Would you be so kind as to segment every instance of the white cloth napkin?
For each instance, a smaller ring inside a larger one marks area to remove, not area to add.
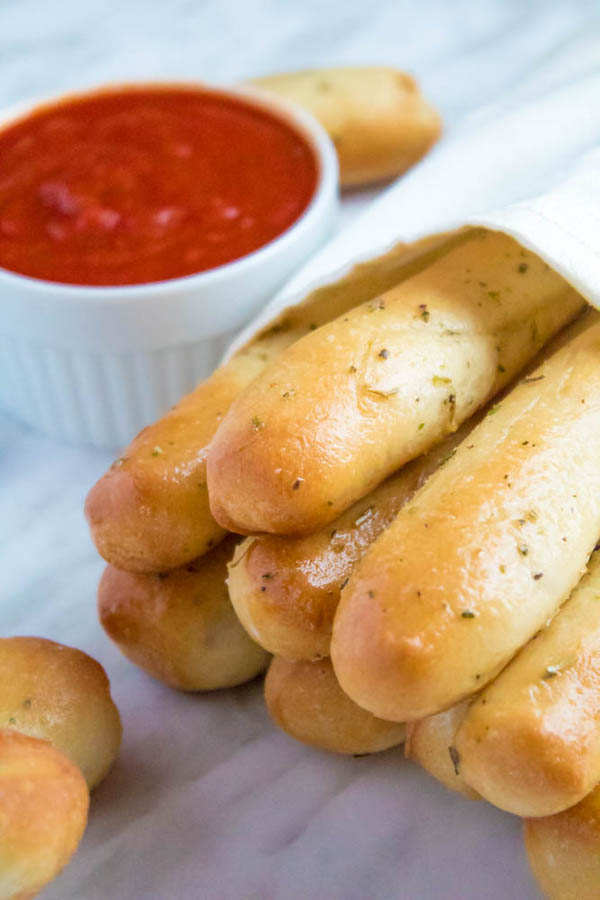
[[[386,190],[371,206],[302,267],[234,342],[227,356],[283,308],[297,301],[314,288],[337,280],[357,262],[373,260],[400,242],[409,243],[424,236],[476,224],[509,233],[561,273],[591,303],[600,307],[600,34],[596,33],[551,55],[546,64],[504,99],[475,113],[417,167]]]

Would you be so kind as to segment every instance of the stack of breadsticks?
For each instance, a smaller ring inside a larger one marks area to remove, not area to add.
[[[143,431],[88,496],[87,513],[98,549],[110,564],[100,586],[100,616],[108,632],[135,662],[172,685],[192,690],[239,684],[270,664],[265,687],[267,706],[277,724],[302,741],[343,753],[371,753],[407,741],[407,752],[444,783],[526,818],[527,843],[534,871],[550,898],[596,897],[600,838],[594,789],[600,778],[600,557],[591,556],[600,538],[600,318],[565,281],[539,258],[505,235],[473,229],[405,255],[391,253],[375,267],[364,266],[286,312],[159,422]],[[231,554],[228,596],[224,570]],[[249,536],[237,543],[226,531]]]

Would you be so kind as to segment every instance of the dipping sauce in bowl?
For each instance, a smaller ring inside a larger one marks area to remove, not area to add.
[[[173,279],[209,270],[250,254],[285,232],[307,209],[315,193],[319,176],[317,159],[307,140],[292,125],[261,107],[227,93],[175,85],[107,89],[43,106],[0,131],[0,268],[45,281],[87,286],[134,285]]]

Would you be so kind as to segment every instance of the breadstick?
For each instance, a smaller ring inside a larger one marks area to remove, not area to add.
[[[44,639],[32,637],[0,638],[0,722],[6,727],[32,737],[48,741],[81,769],[90,790],[99,784],[116,758],[121,742],[122,731],[119,713],[111,697],[109,681],[101,665],[82,651]]]
[[[426,455],[408,464],[325,528],[308,537],[292,538],[276,535],[264,535],[257,538],[248,538],[239,545],[229,569],[229,592],[233,606],[243,626],[254,639],[273,654],[288,659],[316,659],[328,656],[334,615],[343,585],[368,547],[391,522],[401,507],[439,465],[446,460],[474,425],[470,419],[458,432],[451,434]]]
[[[478,799],[479,795],[467,784],[462,775],[460,757],[455,745],[456,732],[463,720],[469,705],[469,701],[464,701],[447,710],[424,719],[407,724],[405,751],[406,757],[418,763],[437,780],[450,789],[471,799]]]
[[[340,684],[353,700],[382,718],[406,722],[437,713],[484,687],[556,611],[578,582],[600,533],[600,364],[600,315],[591,311],[566,335],[571,339],[495,406],[444,467],[435,472],[364,556],[343,592],[334,623],[331,655]]]
[[[89,802],[89,795],[85,781],[79,769],[62,754],[48,743],[3,728],[0,732],[0,897],[4,900],[26,900],[33,897],[49,882],[57,876],[76,850],[86,825]]]
[[[402,245],[375,261],[358,265],[346,276],[333,284],[317,289],[298,305],[284,311],[244,347],[160,420],[144,429],[88,494],[86,512],[95,546],[106,561],[121,569],[137,572],[163,572],[183,565],[204,554],[226,534],[210,514],[206,480],[206,458],[208,446],[219,423],[237,394],[285,348],[310,331],[417,272],[445,250],[439,239],[427,239],[408,249]]]
[[[547,628],[521,650],[519,654],[473,704],[458,734],[456,745],[460,756],[463,775],[467,782],[494,805],[520,816],[542,816],[551,815],[572,806],[585,797],[600,780],[600,694],[597,689],[600,678],[600,553],[595,553],[590,562],[589,571]]]
[[[162,682],[184,691],[213,690],[237,685],[252,679],[266,668],[270,656],[253,642],[239,623],[229,600],[226,584],[226,565],[233,551],[235,538],[230,536],[211,552],[188,566],[163,575],[145,575],[123,572],[108,565],[100,582],[98,594],[99,618],[106,632],[131,661]]]
[[[528,819],[524,825],[525,845],[532,870],[547,900],[598,900],[600,884],[600,787],[596,787],[585,799],[570,809],[550,817]]]
[[[237,399],[219,426],[208,453],[207,474],[212,513],[222,526],[236,532],[302,534],[322,528],[402,465],[427,450],[462,423],[491,396],[510,381],[550,337],[583,308],[583,299],[543,262],[504,234],[472,230],[422,271],[372,302],[364,304],[289,346]]]
[[[392,68],[371,66],[306,70],[253,79],[251,83],[299,104],[308,110],[320,121],[334,142],[338,153],[342,186],[356,186],[399,175],[419,160],[438,138],[441,130],[439,115],[421,94],[414,79],[405,73]]]
[[[273,658],[265,680],[265,698],[268,711],[278,726],[300,742],[326,750],[344,754],[364,754],[378,752],[399,744],[404,740],[405,730],[403,725],[378,719],[356,705],[341,691],[330,662],[326,659],[311,662],[306,660],[294,662]]]

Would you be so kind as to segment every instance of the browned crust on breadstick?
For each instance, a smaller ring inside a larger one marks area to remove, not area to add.
[[[583,308],[583,300],[549,267],[506,235],[475,230],[462,235],[440,258],[378,299],[362,305],[299,340],[280,355],[239,395],[220,425],[208,452],[207,471],[211,509],[220,524],[238,533],[306,534],[325,526],[401,466],[432,447],[509,382],[551,336]]]
[[[547,816],[570,807],[585,797],[600,780],[600,552],[591,558],[588,572],[547,628],[528,644],[473,704],[457,736],[457,747],[461,757],[464,778],[491,803],[512,813],[523,816]]]
[[[461,759],[455,743],[457,731],[463,721],[469,705],[469,701],[464,701],[447,710],[427,718],[407,724],[405,751],[406,757],[420,764],[425,770],[446,787],[471,799],[479,799],[479,795],[464,781],[461,769]]]
[[[312,113],[326,129],[335,144],[339,159],[341,184],[346,187],[362,185],[401,174],[420,159],[438,138],[442,129],[439,113],[425,100],[412,76],[391,67],[371,66],[304,70],[254,79],[251,83],[301,105]]]
[[[26,900],[33,897],[49,882],[57,876],[76,850],[86,826],[89,801],[89,795],[85,781],[79,769],[49,743],[26,736],[10,730],[0,730],[0,896],[9,900]]]
[[[493,409],[444,467],[435,472],[358,564],[343,594],[334,625],[331,655],[341,687],[358,703],[383,718],[406,722],[439,712],[485,686],[552,615],[579,581],[600,532],[600,457],[597,452],[600,433],[600,318],[592,311],[566,336],[572,338]]]
[[[550,817],[528,819],[524,826],[525,845],[532,870],[545,896],[550,900],[597,900],[599,894],[600,876],[600,787],[596,787],[585,799],[570,809]]]
[[[90,790],[99,784],[113,763],[120,747],[122,731],[119,713],[111,697],[109,681],[102,666],[80,650],[37,637],[0,638],[0,722],[24,734],[50,742],[81,769]]]
[[[405,732],[404,726],[378,719],[356,705],[341,691],[329,660],[308,661],[304,660],[295,662],[274,658],[269,668],[265,681],[265,698],[268,711],[277,725],[297,740],[324,750],[345,754],[364,754],[378,752],[399,744],[404,740]]]
[[[230,536],[215,549],[188,566],[163,575],[145,575],[123,572],[108,565],[101,579],[98,592],[98,607],[101,624],[111,638],[131,661],[162,682],[184,691],[211,690],[234,686],[252,679],[267,667],[269,655],[250,638],[240,624],[230,603],[226,585],[226,566],[233,552],[235,538]]]
[[[301,303],[284,311],[227,362],[162,418],[142,431],[89,493],[85,508],[93,539],[100,554],[117,568],[137,572],[162,572],[184,565],[206,552],[223,538],[225,530],[217,524],[210,512],[206,482],[206,461],[207,449],[219,423],[237,394],[285,348],[310,331],[412,274],[440,252],[443,239],[424,239],[410,248],[400,245],[379,259],[358,265],[338,282],[315,290]]]
[[[232,603],[241,622],[254,639],[273,654],[289,659],[315,659],[328,656],[334,616],[343,586],[368,547],[391,522],[401,507],[450,454],[476,423],[470,421],[454,434],[450,435],[426,455],[410,463],[320,531],[307,537],[297,538],[269,535],[247,539],[239,545],[229,569],[229,590]]]

